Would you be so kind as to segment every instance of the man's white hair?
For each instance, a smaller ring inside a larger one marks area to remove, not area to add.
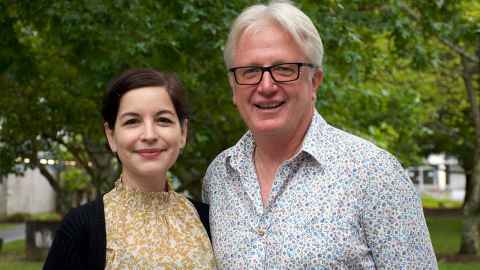
[[[272,0],[268,5],[260,4],[254,5],[247,8],[238,16],[232,25],[224,51],[224,60],[227,68],[232,67],[235,52],[237,44],[242,35],[247,31],[253,31],[267,24],[276,23],[288,33],[289,33],[297,44],[301,49],[309,62],[315,65],[321,70],[323,58],[323,45],[319,34],[313,23],[308,16],[304,14],[301,10],[294,6],[292,2],[287,0]]]

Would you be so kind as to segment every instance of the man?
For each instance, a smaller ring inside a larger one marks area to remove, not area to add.
[[[315,109],[317,91],[323,79],[322,68],[323,47],[319,34],[310,19],[301,11],[287,1],[276,1],[266,5],[255,5],[243,11],[233,24],[225,49],[225,62],[229,70],[229,79],[233,92],[233,100],[249,130],[236,145],[221,153],[210,165],[204,180],[203,200],[210,205],[210,218],[213,246],[219,268],[224,269],[436,269],[437,265],[419,199],[413,186],[398,161],[385,151],[366,141],[328,125]]]

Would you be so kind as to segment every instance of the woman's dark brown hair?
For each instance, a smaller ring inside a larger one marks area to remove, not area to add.
[[[183,86],[177,76],[171,73],[165,73],[152,69],[129,69],[111,81],[103,98],[102,109],[102,116],[104,121],[110,129],[114,129],[118,112],[121,99],[125,93],[135,89],[146,87],[163,87],[167,92],[173,104],[180,123],[183,127],[184,120],[189,118],[186,106],[185,96]]]

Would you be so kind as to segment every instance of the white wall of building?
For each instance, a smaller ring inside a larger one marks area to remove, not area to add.
[[[12,174],[7,177],[4,177],[0,186],[0,214],[4,214],[8,215],[21,212],[22,213],[32,213],[49,212],[55,210],[55,193],[45,178],[41,174],[38,169],[26,171],[23,176],[17,176]]]
[[[420,166],[408,168],[409,174],[412,179],[421,193],[426,193],[440,196],[441,194],[450,199],[462,201],[465,195],[466,177],[463,169],[459,166],[458,161],[454,158],[448,157],[444,154],[431,154],[424,163]]]

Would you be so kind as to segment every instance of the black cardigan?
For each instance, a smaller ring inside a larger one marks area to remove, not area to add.
[[[71,210],[65,217],[56,234],[43,268],[44,270],[65,269],[73,270],[78,269],[104,269],[106,262],[106,235],[103,196],[99,196],[96,200],[79,207]],[[209,236],[210,236],[208,217],[208,205],[198,202],[192,201]]]

